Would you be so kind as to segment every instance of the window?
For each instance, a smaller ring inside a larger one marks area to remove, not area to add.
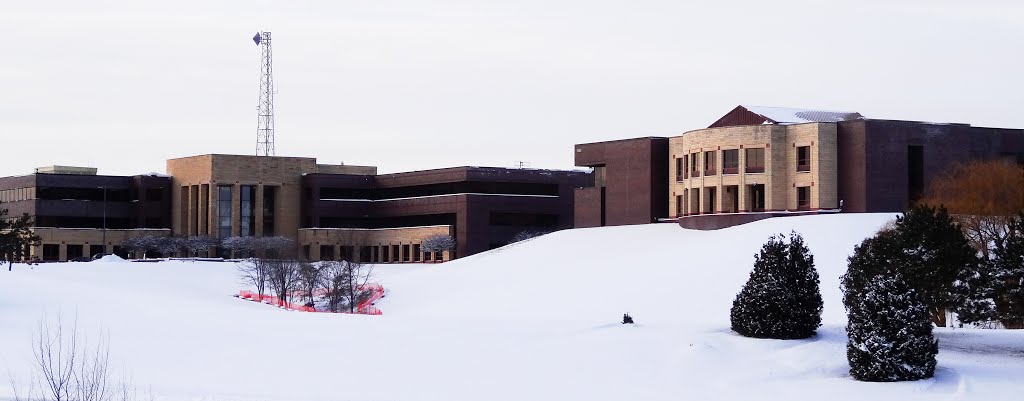
[[[684,214],[683,210],[683,202],[684,196],[682,195],[677,195],[675,198],[676,204],[676,208],[675,212],[676,216],[681,216]]]
[[[251,236],[255,235],[255,208],[256,186],[244,185],[240,187],[240,236]]]
[[[675,159],[676,163],[676,181],[682,181],[684,177],[684,171],[685,159],[683,158],[677,158]]]
[[[274,213],[275,205],[274,201],[275,187],[268,186],[264,186],[263,201],[263,236],[273,236],[275,231],[274,222]],[[308,223],[305,227],[311,227]]]
[[[147,188],[145,192],[146,194],[146,201],[155,202],[160,202],[163,198],[163,192],[161,188]]]
[[[59,251],[60,245],[56,244],[42,244],[42,260],[47,261],[59,260]]]
[[[797,206],[798,210],[810,210],[810,187],[797,187]]]
[[[716,151],[708,151],[704,153],[704,176],[712,175],[716,175]]]
[[[413,243],[412,248],[413,261],[416,262],[420,262],[422,253],[421,251],[420,244],[414,244]]]
[[[688,159],[689,159],[688,155],[684,155],[683,158],[683,177],[684,179],[689,178],[689,163]]]
[[[232,220],[231,216],[232,198],[232,186],[218,186],[218,209],[217,213],[218,219],[218,237],[222,239],[231,237],[232,233]]]
[[[810,171],[810,147],[808,146],[797,147],[797,172],[805,172]]]
[[[320,261],[326,261],[335,260],[334,253],[334,245],[320,245]]]
[[[730,150],[724,150],[723,153],[722,174],[737,174],[739,165],[739,154],[738,149],[732,149]]]
[[[691,165],[690,176],[693,177],[700,177],[699,157],[699,153],[690,153],[690,167]]]
[[[747,148],[745,151],[745,173],[764,173],[765,169],[765,148]]]

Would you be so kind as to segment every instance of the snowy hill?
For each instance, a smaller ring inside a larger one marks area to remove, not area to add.
[[[861,400],[1013,399],[1019,392],[1018,378],[1024,374],[1024,332],[953,329],[937,330],[941,348],[937,378],[918,382],[887,384],[853,382],[846,374],[844,314],[837,282],[853,246],[882,226],[891,215],[834,215],[773,219],[713,232],[690,231],[666,224],[562,231],[440,265],[380,265],[374,270],[389,294],[377,304],[384,316],[360,316],[290,312],[230,297],[240,288],[233,264],[210,262],[97,262],[23,266],[0,273],[0,372],[8,370],[18,383],[25,383],[31,371],[31,335],[41,316],[62,313],[66,322],[76,316],[80,330],[93,336],[102,331],[109,335],[114,363],[163,400],[676,400],[680,399]],[[824,326],[813,339],[797,341],[752,340],[730,332],[727,310],[751,270],[754,255],[770,234],[800,231],[815,256],[825,302]],[[617,323],[626,311],[639,323],[630,327]],[[0,380],[0,400],[12,393],[5,380]]]

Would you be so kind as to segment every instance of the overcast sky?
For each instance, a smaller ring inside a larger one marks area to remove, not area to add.
[[[1024,128],[1022,62],[1024,55],[1024,3],[1009,1],[717,1],[711,6],[678,1],[426,1],[422,0],[314,1],[3,1],[0,13],[0,176],[29,174],[33,167],[54,164],[99,167],[101,175],[165,172],[165,159],[207,153],[255,154],[260,49],[250,39],[259,30],[273,31],[277,155],[315,157],[322,163],[376,165],[387,172],[465,165],[508,166],[522,160],[537,168],[573,168],[573,144],[643,136],[671,136],[706,126],[738,104],[799,107],[857,111],[869,117],[967,123],[984,126]]]

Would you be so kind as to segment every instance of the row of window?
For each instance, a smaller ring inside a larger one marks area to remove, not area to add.
[[[420,244],[405,244],[401,245],[358,246],[339,246],[339,255],[335,255],[335,247],[331,245],[320,245],[320,260],[340,260],[357,261],[361,263],[378,263],[436,261],[443,261],[443,252],[421,251]],[[310,245],[304,245],[302,249],[303,254],[308,260],[310,257]]]
[[[681,181],[691,177],[710,176],[718,174],[717,165],[717,150],[703,152],[703,165],[701,161],[701,152],[696,152],[684,155],[680,158],[676,158],[676,181]],[[745,162],[744,173],[763,173],[765,169],[765,148],[746,148],[744,158]],[[740,166],[739,159],[739,149],[722,150],[722,174],[738,174]],[[797,164],[795,169],[799,172],[810,171],[810,146],[797,147]]]
[[[239,202],[240,209],[239,236],[254,236],[257,222],[255,213],[257,192],[257,187],[252,185],[242,185],[239,192],[240,196]],[[217,186],[217,230],[219,238],[226,238],[231,236],[232,230],[232,186],[228,185]],[[270,236],[274,234],[274,195],[275,191],[273,187],[264,187],[263,202],[263,235]]]
[[[724,212],[728,213],[740,211],[740,199],[738,199],[738,186],[728,186],[724,189],[731,194],[728,204],[724,206],[724,210],[715,210],[717,187],[704,187],[705,207],[701,209],[701,189],[684,189],[682,195],[675,195],[675,215],[680,216],[692,214]],[[751,211],[757,212],[765,210],[764,185],[748,185],[747,198],[743,204]],[[809,210],[811,205],[810,198],[810,187],[797,187],[797,210]]]
[[[12,202],[35,199],[35,187],[29,187],[27,188],[23,188],[0,190],[0,202]]]

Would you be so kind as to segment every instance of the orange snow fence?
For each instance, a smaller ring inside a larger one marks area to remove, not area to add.
[[[275,296],[269,295],[260,295],[252,291],[242,289],[239,293],[239,298],[267,304],[279,306],[289,310],[294,310],[308,312],[328,312],[317,310],[313,307],[300,304],[285,302]],[[384,297],[384,288],[379,284],[371,284],[369,285],[359,286],[358,290],[370,292],[370,297],[357,305],[355,314],[382,315],[382,311],[375,307],[375,302]],[[302,296],[302,294],[295,293],[296,296]]]

